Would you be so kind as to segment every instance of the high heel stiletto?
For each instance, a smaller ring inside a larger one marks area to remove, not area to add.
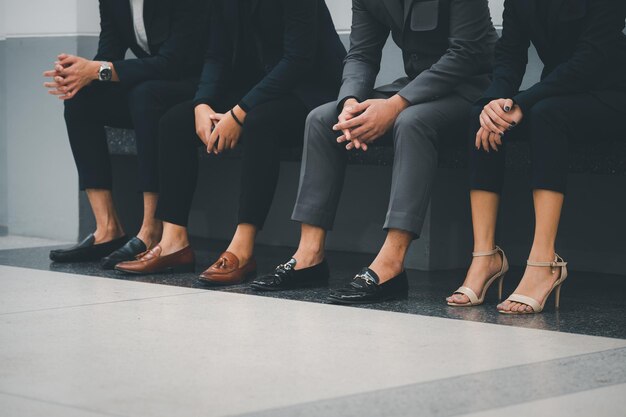
[[[558,254],[555,254],[555,260],[551,262],[537,262],[527,261],[527,266],[546,267],[551,267],[551,273],[554,274],[557,268],[560,268],[560,275],[550,290],[541,303],[533,298],[519,294],[513,294],[506,299],[509,301],[524,304],[531,307],[533,311],[511,311],[499,310],[500,313],[505,314],[533,314],[540,313],[544,308],[546,302],[552,292],[555,291],[555,308],[559,309],[560,299],[560,293],[561,287],[568,275],[567,264]]]
[[[484,285],[481,292],[480,297],[469,287],[461,286],[453,294],[461,294],[465,295],[469,298],[469,302],[465,303],[457,303],[449,301],[446,303],[450,306],[461,307],[467,307],[481,305],[484,301],[487,290],[496,280],[499,280],[498,288],[499,300],[503,299],[502,298],[503,281],[505,274],[509,271],[509,266],[507,258],[504,252],[500,247],[496,246],[496,248],[490,251],[480,252],[473,252],[471,256],[476,257],[491,256],[500,253],[502,260],[502,265],[500,271],[493,275]]]

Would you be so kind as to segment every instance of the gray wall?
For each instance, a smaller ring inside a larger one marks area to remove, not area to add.
[[[6,97],[6,54],[5,50],[6,46],[5,9],[5,0],[0,0],[0,236],[7,233],[8,215],[7,190],[7,148],[6,125],[6,106],[7,102]]]
[[[76,53],[77,41],[75,37],[27,37],[23,38],[7,38],[6,43],[6,67],[7,95],[10,105],[7,109],[7,177],[8,229],[13,234],[68,240],[76,239],[78,230],[78,204],[76,172],[67,139],[62,114],[63,105],[61,101],[47,93],[43,85],[42,71],[51,67],[56,55],[61,52]]]
[[[6,109],[7,102],[6,97],[6,55],[5,51],[6,47],[6,40],[0,38],[0,235],[7,234],[8,216],[7,189],[7,177],[8,171],[7,162]]]

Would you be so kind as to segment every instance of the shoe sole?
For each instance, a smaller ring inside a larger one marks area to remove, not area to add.
[[[202,284],[211,287],[222,287],[240,285],[246,283],[252,276],[256,276],[257,272],[256,270],[245,275],[242,279],[238,281],[228,282],[223,282],[208,280],[201,277],[198,278],[197,281]]]
[[[115,271],[131,275],[157,275],[169,273],[191,273],[195,272],[195,265],[190,266],[189,265],[185,266],[180,266],[167,268],[161,271],[144,272],[123,270],[116,267],[114,269]]]
[[[359,300],[352,301],[339,299],[328,296],[327,301],[333,304],[346,305],[355,305],[374,304],[392,301],[399,301],[408,299],[408,293],[407,295],[393,296],[386,297],[378,300],[361,301]]]
[[[323,283],[318,283],[307,285],[300,286],[296,287],[278,288],[273,288],[251,283],[250,286],[253,290],[261,292],[277,292],[281,291],[300,290],[318,288],[323,288],[328,287],[328,281]]]

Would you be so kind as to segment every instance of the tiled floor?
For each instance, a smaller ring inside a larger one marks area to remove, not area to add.
[[[484,307],[460,311],[443,306],[441,299],[456,282],[459,272],[422,273],[411,270],[412,291],[408,300],[363,309],[323,304],[325,289],[263,297],[254,296],[243,286],[211,292],[197,285],[193,275],[144,277],[139,283],[114,274],[101,278],[95,265],[51,266],[45,257],[49,247],[0,251],[0,291],[0,417],[59,416],[289,416],[486,416],[505,415],[561,416],[621,416],[626,405],[626,303],[620,298],[626,284],[626,277],[574,275],[569,289],[564,288],[562,312],[533,317],[500,317],[493,313],[494,298]],[[331,283],[337,284],[369,258],[362,255],[333,253],[328,256],[335,273]],[[261,269],[266,269],[289,254],[287,249],[263,248],[259,253]],[[215,247],[200,254],[207,265],[219,248]],[[592,281],[602,280],[611,289],[595,290]]]

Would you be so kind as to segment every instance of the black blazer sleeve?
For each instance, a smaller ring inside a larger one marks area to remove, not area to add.
[[[497,41],[495,48],[495,60],[493,74],[493,80],[490,86],[485,92],[478,103],[485,104],[492,100],[502,98],[512,98],[518,91],[523,79],[525,73],[528,60],[528,51],[530,44],[530,38],[524,24],[520,21],[519,16],[514,7],[514,0],[506,0],[504,4],[502,37]]]
[[[203,24],[203,19],[206,15],[202,4],[204,0],[178,0],[174,8],[169,37],[160,48],[157,54],[151,57],[112,61],[121,82],[132,85],[148,80],[168,80],[180,78],[184,72],[184,66],[189,64],[191,54],[195,53],[200,40],[199,38]]]
[[[596,79],[602,76],[605,68],[609,68],[612,62],[612,57],[622,35],[622,30],[624,26],[625,13],[624,0],[592,0],[587,3],[589,8],[583,33],[578,42],[575,53],[569,60],[559,65],[544,79],[527,90],[516,95],[512,98],[521,108],[524,113],[542,99],[553,96],[583,92],[591,90]]]
[[[194,105],[205,104],[215,106],[218,101],[224,92],[224,86],[227,85],[228,74],[233,58],[233,53],[232,40],[229,36],[230,31],[224,23],[224,17],[221,2],[214,1],[211,8],[209,26],[210,24],[209,38],[207,50],[198,88],[194,101]]]
[[[254,87],[246,94],[239,104],[241,108],[247,111],[261,104],[288,94],[307,75],[314,61],[317,48],[318,34],[317,22],[319,14],[319,0],[282,0],[285,31],[283,38],[283,57],[273,69]]]
[[[123,59],[128,48],[121,36],[119,28],[115,24],[110,7],[105,0],[99,0],[100,22],[101,29],[99,39],[98,50],[94,60],[99,61],[114,61]]]

